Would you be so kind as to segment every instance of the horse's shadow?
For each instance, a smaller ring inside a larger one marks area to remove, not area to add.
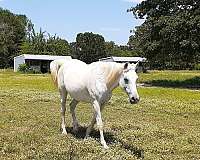
[[[112,144],[119,143],[122,147],[123,148],[129,151],[135,156],[138,158],[139,158],[143,159],[144,157],[144,150],[139,148],[135,146],[130,145],[115,137],[112,133],[108,132],[104,132],[104,136],[105,140],[109,146],[110,143],[110,145]],[[84,139],[85,137],[86,129],[88,128],[80,126],[82,127],[79,127],[79,128],[78,132],[74,133],[72,127],[66,127],[67,132],[71,134],[76,138],[80,139]],[[90,137],[95,139],[99,139],[100,135],[99,136],[99,131],[94,129],[93,129],[90,134]]]

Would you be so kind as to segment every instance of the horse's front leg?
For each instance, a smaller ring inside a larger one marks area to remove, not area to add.
[[[103,131],[103,124],[101,116],[101,111],[100,106],[98,102],[98,101],[95,100],[93,103],[93,105],[95,113],[96,118],[97,126],[100,132],[100,139],[101,143],[105,149],[106,149],[110,148],[108,147],[104,138]]]

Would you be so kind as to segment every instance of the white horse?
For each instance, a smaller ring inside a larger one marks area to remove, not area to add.
[[[74,59],[69,60],[56,60],[51,62],[50,67],[52,77],[58,88],[60,93],[61,99],[61,128],[63,134],[67,134],[65,123],[66,99],[68,93],[73,100],[71,101],[70,106],[70,111],[72,115],[73,123],[73,131],[77,133],[79,125],[76,118],[75,109],[78,102],[82,101],[91,103],[93,107],[94,111],[93,118],[89,126],[86,131],[86,138],[88,137],[95,123],[97,123],[97,126],[100,132],[100,141],[104,148],[108,148],[103,134],[103,125],[101,115],[101,111],[105,103],[110,99],[112,94],[112,90],[119,85],[123,88],[128,95],[131,104],[139,102],[139,97],[136,86],[136,81],[138,77],[135,71],[137,64],[130,64],[126,63],[124,64],[112,62],[96,62],[89,64],[89,65],[81,61]]]

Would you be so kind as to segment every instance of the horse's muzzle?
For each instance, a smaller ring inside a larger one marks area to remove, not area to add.
[[[138,98],[131,97],[130,99],[130,103],[133,104],[137,104],[138,103],[140,99]]]

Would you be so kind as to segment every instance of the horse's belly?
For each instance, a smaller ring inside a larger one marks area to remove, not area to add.
[[[64,79],[65,87],[67,91],[72,98],[78,100],[76,101],[81,101],[90,102],[90,96],[86,87],[87,81],[87,76],[85,76],[86,72],[84,69],[84,67],[80,72],[80,68],[79,70],[74,68],[68,70],[64,73],[65,77]]]
[[[78,101],[90,102],[91,98],[87,89],[84,84],[85,83],[78,82],[74,80],[73,84],[72,82],[70,83],[65,84],[66,89],[69,94],[72,98],[77,100]]]
[[[91,98],[87,90],[74,90],[72,91],[68,91],[69,94],[72,98],[77,100],[78,101],[91,102]]]

